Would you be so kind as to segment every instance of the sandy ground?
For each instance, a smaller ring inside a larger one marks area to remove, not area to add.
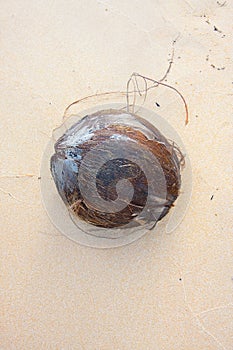
[[[232,172],[232,37],[233,1],[189,1],[129,0],[27,1],[1,1],[0,22],[0,83],[1,93],[0,158],[1,251],[0,258],[0,346],[0,350],[21,349],[136,350],[233,350],[233,267]],[[99,250],[78,245],[60,234],[51,223],[43,207],[40,192],[40,165],[43,152],[54,128],[60,125],[65,107],[75,99],[99,92],[124,89],[126,81],[133,71],[158,79],[162,77],[168,66],[172,43],[176,39],[173,63],[166,82],[182,90],[189,106],[190,122],[185,128],[183,121],[183,106],[172,93],[161,87],[154,92],[156,101],[161,105],[160,114],[165,117],[178,132],[186,146],[192,164],[193,176],[193,193],[189,209],[179,228],[170,235],[159,231],[151,232],[138,241],[125,247],[107,250]]]

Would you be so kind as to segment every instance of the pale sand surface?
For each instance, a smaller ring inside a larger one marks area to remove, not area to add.
[[[146,0],[142,1],[20,1],[1,1],[0,22],[0,85],[1,89],[0,160],[1,250],[0,261],[0,350],[28,349],[147,350],[233,350],[233,278],[232,161],[232,72],[232,35],[233,1],[158,1]],[[74,243],[59,233],[51,223],[42,205],[39,182],[41,157],[53,129],[60,125],[65,107],[75,99],[99,92],[122,89],[133,70],[159,80],[166,70],[173,40],[178,36],[172,68],[166,81],[182,90],[190,109],[190,123],[185,127],[183,121],[183,106],[172,93],[160,88],[154,93],[161,106],[160,115],[167,117],[184,142],[191,160],[193,173],[193,193],[189,210],[179,228],[170,235],[160,232],[151,232],[138,241],[125,247],[107,250],[92,249]],[[175,112],[167,116],[165,107],[169,102]],[[32,174],[33,176],[15,177],[24,174]]]

